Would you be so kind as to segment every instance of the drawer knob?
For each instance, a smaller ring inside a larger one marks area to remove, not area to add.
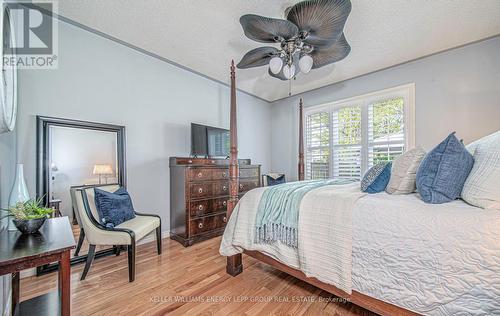
[[[200,177],[202,177],[203,173],[202,175],[202,172],[199,172],[197,176]]]
[[[198,208],[201,212],[203,210],[203,206],[201,203],[198,207]]]
[[[225,217],[223,217],[223,222],[226,223],[227,222],[227,218]]]
[[[194,162],[192,160],[188,160],[189,165],[190,164]]]
[[[211,163],[214,164],[215,164],[215,160],[211,160]]]
[[[226,172],[223,172],[222,175],[224,177],[226,177]]]
[[[201,188],[199,188],[198,191],[200,194],[203,193],[203,189]]]
[[[225,206],[227,205],[227,201],[223,201],[222,205],[223,203],[223,206]]]
[[[198,228],[201,228],[199,229],[203,228],[203,223],[201,222],[199,223],[198,224]]]
[[[224,186],[222,187],[223,191],[226,191],[228,189],[226,188],[228,187]]]

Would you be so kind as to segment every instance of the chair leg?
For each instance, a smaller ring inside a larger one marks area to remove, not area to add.
[[[132,241],[132,244],[128,245],[128,260],[129,278],[129,282],[133,282],[135,279],[135,241]]]
[[[156,227],[156,234],[157,248],[157,252],[159,256],[162,252],[162,244],[161,231],[161,227],[160,225],[157,229]]]
[[[74,255],[75,257],[79,255],[79,251],[81,250],[81,247],[83,243],[85,237],[85,233],[83,228],[81,228],[80,231],[79,235],[79,239],[77,245]]]
[[[87,256],[86,264],[84,268],[84,270],[81,277],[81,280],[84,280],[88,272],[93,261],[95,255],[95,251],[96,245],[91,245],[90,244],[89,249]]]
[[[116,257],[117,256],[119,256],[121,252],[121,245],[115,245],[114,247]]]

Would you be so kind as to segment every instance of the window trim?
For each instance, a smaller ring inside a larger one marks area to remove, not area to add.
[[[402,97],[404,100],[404,120],[405,150],[415,148],[415,83],[410,83],[381,90],[379,90],[356,96],[342,99],[320,104],[309,106],[304,109],[304,122],[306,122],[307,116],[313,114],[323,112],[328,112],[331,120],[333,111],[343,108],[357,105],[361,106],[362,116],[362,130],[363,136],[360,145],[366,149],[369,143],[367,135],[363,135],[369,129],[364,125],[368,124],[368,105],[379,100],[397,97]],[[302,139],[306,149],[305,156],[307,161],[307,131],[305,126],[304,128],[305,132]],[[366,155],[362,155],[362,159],[361,163],[364,170],[367,170],[368,161]],[[332,128],[330,128],[330,151],[334,145],[332,142]],[[330,154],[330,166],[333,166],[334,155]]]

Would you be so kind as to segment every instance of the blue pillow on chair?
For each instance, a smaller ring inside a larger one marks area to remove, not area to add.
[[[130,197],[126,189],[120,188],[114,192],[108,192],[94,187],[95,195],[95,204],[101,223],[107,227],[114,227],[128,220],[135,218],[134,208]]]
[[[425,156],[420,165],[416,175],[416,183],[417,189],[423,201],[427,203],[436,204],[445,203],[459,198],[465,182],[473,166],[474,161],[472,156],[466,149],[462,142],[457,139],[454,131],[448,137]]]
[[[381,162],[383,163],[378,163],[371,167],[365,174],[361,182],[361,191],[369,193],[378,193],[384,191],[390,179],[392,163],[390,162]]]

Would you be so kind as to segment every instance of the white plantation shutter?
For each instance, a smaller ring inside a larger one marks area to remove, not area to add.
[[[306,160],[305,165],[305,173],[307,179],[326,179],[330,177],[329,159],[330,151],[330,123],[329,112],[319,112],[307,115],[306,116],[306,145],[305,156]]]
[[[396,98],[392,98],[380,100],[369,104],[368,107],[368,168],[379,162],[392,161],[396,157],[400,155],[404,152],[405,145],[404,128],[404,100],[401,96]]]
[[[362,131],[361,126],[361,106],[351,106],[338,109],[332,112],[333,164],[333,178],[359,179],[361,174],[361,135]]]
[[[341,178],[359,180],[368,168],[379,162],[390,161],[400,155],[408,148],[414,146],[414,85],[410,84],[345,100],[310,108],[306,108],[305,117],[306,124],[305,129],[305,174],[307,179]]]

